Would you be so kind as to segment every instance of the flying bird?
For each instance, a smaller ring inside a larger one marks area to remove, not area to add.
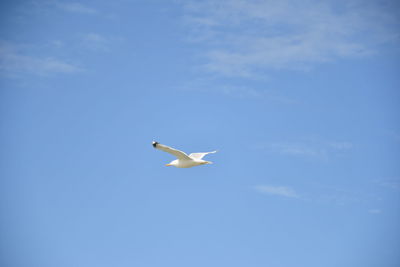
[[[165,165],[168,166],[173,166],[179,168],[188,168],[201,165],[208,164],[212,164],[212,162],[203,160],[202,158],[207,154],[216,153],[217,151],[208,152],[196,153],[192,153],[188,155],[184,152],[161,144],[157,142],[153,141],[152,145],[155,148],[171,154],[178,158],[177,159],[172,161],[168,164]]]

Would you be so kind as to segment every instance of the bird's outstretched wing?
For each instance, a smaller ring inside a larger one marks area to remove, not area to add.
[[[177,150],[173,148],[163,145],[157,142],[153,141],[152,145],[153,145],[154,148],[158,149],[171,154],[175,156],[179,159],[183,159],[190,160],[192,159],[185,153],[179,150]]]
[[[218,151],[211,151],[213,152],[209,152],[195,153],[191,153],[189,156],[190,158],[199,160],[203,158],[205,155],[215,153]]]

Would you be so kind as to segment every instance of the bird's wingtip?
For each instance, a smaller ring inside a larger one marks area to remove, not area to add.
[[[153,140],[152,145],[155,149],[157,145],[158,144],[160,144],[158,142],[154,141]]]

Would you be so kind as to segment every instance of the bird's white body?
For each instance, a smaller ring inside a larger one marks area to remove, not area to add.
[[[208,161],[192,159],[193,160],[188,160],[182,159],[184,160],[176,159],[178,160],[174,160],[168,164],[166,165],[169,166],[173,166],[179,168],[188,168],[201,165],[207,164],[211,164],[213,162]]]
[[[188,168],[201,165],[208,164],[212,164],[212,162],[203,160],[202,158],[206,155],[212,153],[216,153],[216,151],[199,153],[192,153],[188,155],[186,153],[158,143],[159,142],[153,142],[153,147],[176,156],[178,159],[172,161],[168,164],[165,165],[168,166],[173,166],[179,168]]]

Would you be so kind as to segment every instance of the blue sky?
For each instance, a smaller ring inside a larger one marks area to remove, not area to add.
[[[198,1],[1,1],[0,54],[1,103],[0,258],[3,266],[97,266],[306,266],[310,267],[349,266],[398,266],[400,262],[400,191],[399,58],[399,5],[394,1],[264,1],[260,0]],[[219,151],[206,157],[215,164],[188,169],[180,169],[163,166],[174,158],[151,147],[152,140],[189,152]]]

